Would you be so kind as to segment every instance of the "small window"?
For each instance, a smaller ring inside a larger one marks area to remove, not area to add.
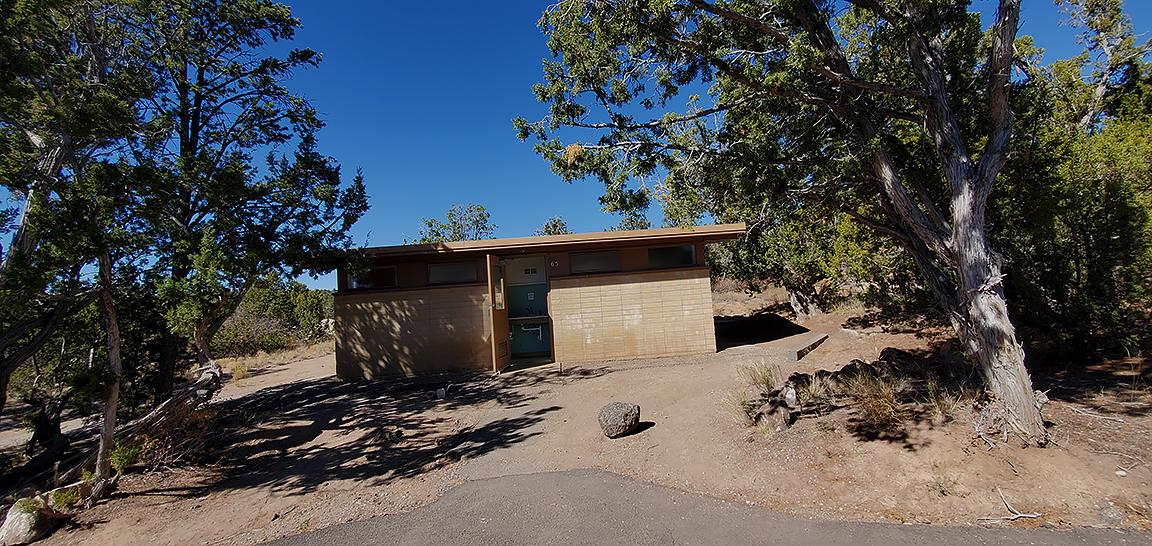
[[[504,289],[505,291],[504,274],[504,267],[500,266],[495,268],[493,272],[492,284],[493,290],[494,308],[497,310],[504,310],[506,307]]]
[[[477,282],[477,268],[475,263],[471,262],[456,262],[454,263],[441,263],[429,264],[428,268],[429,280],[429,284],[449,284]]]
[[[391,266],[385,267],[375,267],[371,268],[365,273],[361,275],[349,274],[349,286],[351,290],[372,289],[393,288],[397,286],[397,282],[396,267]]]
[[[575,253],[570,255],[571,265],[571,272],[575,274],[586,273],[611,272],[620,270],[620,262],[618,252],[614,251],[605,251],[601,252]]]
[[[692,245],[678,245],[680,246],[648,248],[648,267],[654,269],[690,266],[695,264],[695,247]]]

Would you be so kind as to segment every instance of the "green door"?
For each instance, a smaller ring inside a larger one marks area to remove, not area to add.
[[[547,322],[514,322],[511,327],[511,351],[513,356],[530,355],[546,355],[551,353],[550,333]]]

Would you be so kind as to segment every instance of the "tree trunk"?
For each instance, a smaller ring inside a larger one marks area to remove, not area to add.
[[[170,331],[167,325],[161,325],[162,332],[161,337],[161,351],[158,362],[157,371],[153,384],[153,405],[158,406],[170,397],[173,391],[176,368],[180,352],[180,348],[184,341],[182,337]]]
[[[8,388],[11,376],[15,369],[14,367],[0,366],[0,414],[2,414],[6,406]]]
[[[1041,413],[1042,395],[1033,391],[1030,377],[1024,363],[1025,355],[1008,314],[998,261],[993,258],[981,231],[965,237],[956,235],[957,251],[955,270],[960,284],[955,283],[937,257],[919,240],[912,238],[903,241],[948,318],[954,330],[968,352],[977,360],[982,377],[996,400],[996,409],[1005,422],[1030,444],[1045,445],[1048,440]]]
[[[214,360],[209,349],[208,334],[210,324],[202,323],[196,327],[193,340],[197,353],[197,358],[198,364],[202,367],[210,366],[214,364]]]
[[[789,295],[789,302],[798,320],[804,321],[824,313],[816,301],[815,290],[811,292],[789,288],[786,289]]]
[[[31,455],[38,449],[47,449],[54,445],[62,435],[61,428],[61,416],[66,400],[47,400],[42,402],[32,418],[33,433],[27,444],[25,453]]]
[[[957,215],[953,244],[959,283],[956,301],[959,305],[963,323],[954,325],[961,340],[978,360],[984,379],[999,402],[1003,404],[1004,420],[1030,444],[1045,445],[1048,441],[1037,393],[1033,392],[1031,379],[1025,365],[1025,353],[1009,317],[998,256],[994,255],[988,246],[982,220],[977,214],[967,215]]]
[[[102,288],[102,310],[106,325],[107,344],[109,355],[109,362],[112,374],[112,381],[108,391],[103,414],[103,421],[96,463],[95,482],[92,498],[97,500],[109,491],[113,483],[110,453],[115,438],[118,402],[122,369],[120,350],[120,335],[114,302],[110,255],[106,250],[99,258],[99,265]]]
[[[161,325],[161,351],[158,363],[157,372],[153,385],[153,406],[157,407],[164,403],[173,393],[177,368],[181,356],[189,341],[183,336],[171,331],[166,322]],[[173,258],[173,264],[170,278],[177,281],[185,279],[189,275],[191,268],[185,257],[177,256]]]

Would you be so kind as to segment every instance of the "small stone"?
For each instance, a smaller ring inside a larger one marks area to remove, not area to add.
[[[599,413],[598,420],[603,433],[609,438],[617,438],[632,432],[639,425],[640,407],[635,404],[620,402],[613,402],[604,406]]]
[[[1123,470],[1117,470],[1116,472],[1115,470],[1115,475],[1119,477],[1126,477],[1129,473]]]
[[[1124,514],[1113,504],[1106,499],[1100,506],[1098,513],[1100,523],[1104,525],[1114,527],[1119,526],[1124,523],[1125,518]]]

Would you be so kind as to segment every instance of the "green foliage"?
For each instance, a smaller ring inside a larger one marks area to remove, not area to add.
[[[991,135],[988,76],[992,41],[977,12],[964,3],[919,14],[915,2],[853,3],[841,11],[821,2],[781,2],[768,7],[748,2],[581,2],[572,0],[547,9],[540,21],[552,53],[534,93],[550,110],[541,121],[514,120],[519,138],[536,140],[535,148],[565,180],[596,179],[604,185],[603,206],[621,214],[643,214],[652,196],[660,203],[667,225],[691,225],[705,218],[749,223],[747,239],[710,249],[716,272],[747,281],[752,288],[770,281],[820,308],[833,305],[846,290],[890,316],[941,315],[959,278],[948,248],[926,249],[912,241],[930,241],[898,208],[873,159],[882,151],[926,224],[955,225],[952,190],[957,184],[944,163],[955,153],[970,154],[974,163]],[[994,257],[1000,255],[1012,318],[1021,322],[1029,344],[1070,345],[1089,351],[1136,351],[1149,328],[1149,157],[1146,144],[1152,107],[1150,42],[1138,40],[1120,0],[1058,0],[1085,49],[1081,55],[1042,67],[1043,54],[1028,36],[1016,38],[1015,64],[1025,76],[1011,81],[1009,99],[1016,118],[1009,162],[998,178],[987,213]],[[928,105],[942,97],[954,113],[960,142],[971,150],[938,149]],[[934,55],[946,75],[935,89],[918,73],[908,48],[920,36],[935,36]]]
[[[17,500],[14,504],[15,508],[19,511],[26,514],[32,514],[38,511],[41,507],[40,501],[34,497],[24,497]]]
[[[549,219],[533,234],[543,236],[568,234],[572,233],[567,224],[562,217],[556,216]]]
[[[80,500],[78,491],[74,488],[67,488],[65,489],[56,490],[53,494],[50,503],[53,508],[58,509],[70,507],[77,504]]]
[[[92,282],[81,273],[99,251],[125,244],[120,227],[124,208],[134,197],[116,177],[102,176],[106,164],[122,154],[122,144],[139,126],[141,101],[153,90],[141,68],[141,51],[127,38],[131,6],[117,0],[48,2],[36,0],[17,0],[0,4],[0,96],[0,185],[23,209],[18,217],[12,209],[0,213],[0,233],[11,234],[11,241],[5,241],[0,266],[0,377],[5,378],[50,340],[61,319],[87,306]]]
[[[160,373],[170,378],[175,372],[171,358],[192,337],[202,361],[212,338],[259,277],[272,270],[290,276],[325,273],[335,268],[352,242],[347,232],[369,207],[361,175],[345,183],[337,161],[318,152],[316,135],[323,125],[312,105],[286,87],[293,72],[317,66],[321,56],[313,50],[282,47],[301,25],[288,6],[264,0],[206,1],[202,2],[141,0],[135,4],[145,14],[136,37],[152,54],[146,66],[158,89],[146,136],[129,142],[136,156],[153,174],[144,189],[147,197],[138,213],[152,237],[155,279],[164,296],[166,325],[176,336],[165,336],[165,350]],[[263,155],[266,167],[258,170],[253,162]]]
[[[177,359],[187,362],[189,338],[200,339],[201,352],[257,279],[270,271],[291,277],[334,270],[352,243],[347,231],[369,207],[361,175],[346,181],[336,160],[319,153],[315,134],[323,125],[310,103],[287,88],[292,72],[319,64],[318,52],[283,47],[300,25],[288,6],[265,0],[192,1],[126,0],[66,1],[16,0],[0,7],[0,182],[25,210],[0,210],[0,229],[12,235],[0,268],[1,380],[13,372],[18,395],[52,414],[66,406],[84,410],[106,386],[99,364],[106,360],[101,323],[90,302],[95,289],[89,272],[96,257],[108,251],[113,260],[116,305],[132,311],[120,314],[123,345],[122,407],[129,415],[141,410],[152,387],[162,400],[175,376]],[[297,290],[289,297],[300,326],[292,339],[314,340],[323,335],[324,297]]]
[[[286,280],[276,275],[267,275],[256,282],[246,294],[241,304],[223,325],[212,341],[213,352],[221,356],[249,356],[261,352],[274,352],[320,341],[330,334],[329,327],[333,312],[331,292],[321,290],[313,290],[298,282]]]
[[[1010,276],[1007,282],[1013,314],[1036,342],[1083,355],[1098,352],[1126,354],[1138,351],[1150,326],[1148,311],[1152,306],[1152,280],[1147,276],[1152,267],[1152,190],[1148,184],[1152,177],[1152,122],[1145,120],[1107,122],[1098,133],[1091,135],[1054,128],[1041,134],[1035,146],[1043,150],[1028,149],[1005,183],[1008,190],[995,202],[994,211],[1003,226],[994,233],[1004,252]]]
[[[608,227],[608,231],[616,231],[639,230],[651,229],[651,223],[643,213],[642,209],[627,211],[623,216],[618,224]]]
[[[113,469],[118,474],[123,474],[127,468],[138,463],[140,460],[142,450],[140,446],[135,444],[126,444],[117,442],[109,452],[109,460]]]
[[[448,211],[445,219],[426,218],[422,220],[422,225],[419,229],[417,238],[413,242],[422,244],[458,241],[491,239],[497,226],[491,223],[490,215],[483,205],[476,204],[462,205],[458,204],[452,206]]]

